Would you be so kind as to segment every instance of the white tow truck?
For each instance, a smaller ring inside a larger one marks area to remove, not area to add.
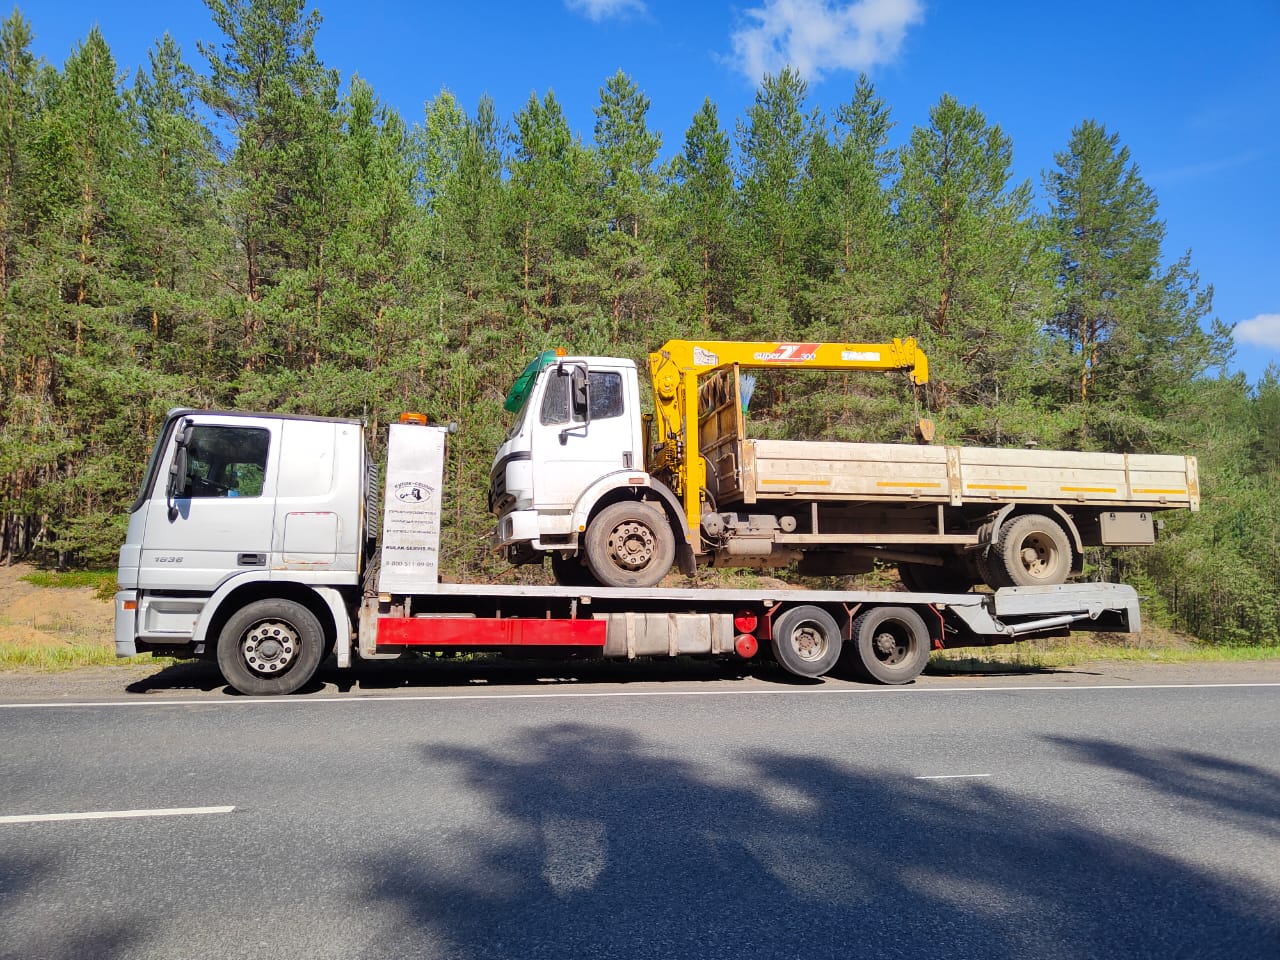
[[[115,646],[120,657],[143,653],[215,660],[228,684],[247,695],[288,694],[306,686],[326,655],[346,669],[359,660],[396,658],[417,651],[485,651],[536,657],[550,653],[611,658],[672,657],[771,658],[792,675],[818,678],[842,666],[870,682],[906,683],[921,673],[932,649],[1005,643],[1023,638],[1062,635],[1074,629],[1137,632],[1140,626],[1137,596],[1130,586],[1092,583],[1002,588],[990,593],[881,592],[846,590],[678,588],[442,583],[438,560],[447,429],[410,418],[390,427],[381,482],[360,420],[179,409],[169,414],[157,439],[121,548],[115,610]]]

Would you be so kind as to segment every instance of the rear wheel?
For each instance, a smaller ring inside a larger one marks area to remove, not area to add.
[[[552,573],[556,583],[562,586],[580,587],[596,585],[596,581],[591,572],[576,555],[564,556],[557,550],[550,553],[550,564]]]
[[[904,586],[911,592],[961,593],[968,592],[976,582],[967,564],[962,557],[952,557],[943,565],[902,562],[898,564],[899,575]]]
[[[1072,549],[1065,530],[1050,518],[1036,514],[1026,514],[1015,518],[1005,525],[1000,535],[997,551],[997,562],[1000,574],[1014,586],[1052,585],[1064,583],[1070,574],[1072,566]]]
[[[312,679],[321,661],[325,647],[324,632],[315,615],[302,604],[290,600],[274,598],[253,602],[236,612],[223,627],[217,645],[217,661],[224,679],[239,692],[253,696],[289,694],[299,689]]]
[[[624,587],[647,587],[657,585],[670,570],[675,558],[674,535],[664,513],[648,503],[636,501],[623,501],[606,506],[591,522],[584,539],[587,568],[601,585]]]
[[[771,647],[775,660],[788,672],[801,677],[816,678],[830,672],[840,658],[843,642],[838,625],[833,617],[819,606],[805,605],[788,609],[778,616],[772,627]]]
[[[908,607],[877,607],[863,612],[853,620],[852,631],[851,668],[862,678],[885,684],[902,684],[912,681],[927,665],[930,647],[930,636],[923,619],[916,611]]]

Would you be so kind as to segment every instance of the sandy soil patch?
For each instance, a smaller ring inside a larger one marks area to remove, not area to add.
[[[28,647],[54,647],[72,645],[101,644],[105,650],[113,645],[113,606],[111,601],[98,599],[92,587],[66,588],[38,587],[21,579],[35,569],[22,563],[10,566],[0,566],[0,644],[10,644]]]

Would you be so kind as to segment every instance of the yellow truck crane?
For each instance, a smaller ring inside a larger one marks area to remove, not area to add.
[[[984,581],[992,587],[1060,584],[1081,569],[1084,546],[1153,543],[1156,510],[1200,507],[1195,457],[1165,455],[1091,453],[930,445],[751,439],[745,432],[740,374],[743,369],[900,370],[916,385],[928,382],[928,360],[912,338],[883,344],[699,341],[672,340],[649,356],[655,411],[643,418],[635,363],[619,358],[571,357],[547,350],[527,366],[506,399],[517,419],[494,460],[489,507],[498,517],[494,540],[514,564],[549,560],[559,583],[646,587],[656,585],[675,563],[689,575],[700,565],[765,568],[797,563],[803,574],[848,574],[869,570],[876,560],[895,563],[910,590],[955,592]]]

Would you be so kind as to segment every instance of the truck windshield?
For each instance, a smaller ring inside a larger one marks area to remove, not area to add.
[[[548,350],[541,353],[531,361],[517,378],[510,390],[504,403],[504,409],[514,413],[521,412],[526,404],[539,373],[556,360],[555,350]]]
[[[540,372],[557,360],[555,351],[548,350],[541,353],[531,361],[517,378],[507,395],[504,405],[505,410],[517,414],[507,435],[508,439],[518,434],[526,418],[529,400]]]
[[[137,497],[130,508],[131,513],[139,510],[150,496],[152,491],[155,471],[172,433],[172,428],[175,421],[172,417],[160,432],[155,443],[146,470],[143,475]]]

